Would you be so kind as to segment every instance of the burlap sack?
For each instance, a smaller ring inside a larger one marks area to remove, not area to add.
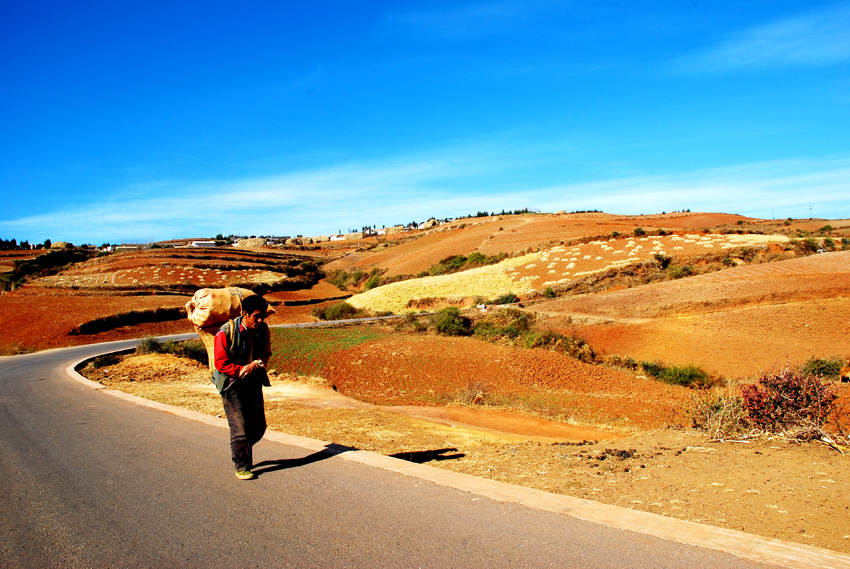
[[[187,311],[188,318],[196,327],[203,328],[223,324],[230,319],[238,317],[241,313],[241,302],[242,298],[256,294],[252,291],[235,287],[220,289],[212,289],[206,288],[198,290],[185,306]]]
[[[214,369],[214,338],[220,327],[219,324],[205,328],[197,328],[198,334],[204,345],[208,355],[208,363],[211,374]]]

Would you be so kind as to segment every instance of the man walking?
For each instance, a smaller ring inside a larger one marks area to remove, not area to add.
[[[236,470],[236,477],[242,480],[254,479],[252,447],[263,437],[266,427],[262,386],[269,384],[265,367],[271,355],[270,332],[265,322],[269,305],[259,294],[242,298],[242,315],[224,324],[214,338],[214,368],[212,380],[222,397],[223,405],[229,426],[232,457]]]

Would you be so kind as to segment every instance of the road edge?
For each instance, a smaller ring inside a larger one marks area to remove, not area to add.
[[[753,561],[794,569],[850,569],[850,555],[816,547],[757,536],[739,531],[715,527],[573,497],[486,479],[387,456],[369,451],[353,449],[335,454],[338,458],[405,475],[497,501],[515,503],[531,508],[574,517],[582,520],[680,543],[719,551]],[[106,387],[79,374],[75,368],[91,356],[70,363],[65,370],[70,378],[90,388],[125,401],[224,429],[228,428],[226,419],[150,400]],[[268,430],[263,438],[314,452],[327,451],[332,443],[300,436]]]

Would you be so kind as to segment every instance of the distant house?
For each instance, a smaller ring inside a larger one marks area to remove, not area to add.
[[[345,239],[345,237],[344,235],[334,234],[335,235],[331,235],[329,239],[331,241],[341,241]]]
[[[213,248],[216,246],[216,242],[213,240],[209,241],[195,241],[191,242],[189,246],[195,248]]]

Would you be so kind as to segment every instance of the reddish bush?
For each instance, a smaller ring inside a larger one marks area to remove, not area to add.
[[[820,378],[807,374],[800,374],[788,367],[776,373],[762,373],[756,383],[742,386],[741,393],[748,418],[753,426],[771,432],[777,432],[787,428],[807,425],[822,426],[832,412],[837,398],[837,390],[833,385],[824,383]]]

